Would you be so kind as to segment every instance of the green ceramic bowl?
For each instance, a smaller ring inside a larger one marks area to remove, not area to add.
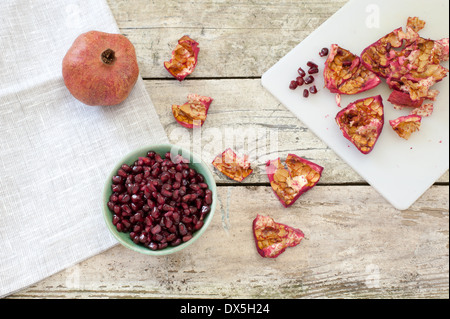
[[[197,156],[186,150],[175,145],[167,144],[160,144],[156,145],[151,145],[140,148],[131,152],[118,162],[116,166],[112,170],[106,182],[103,193],[103,213],[104,219],[109,230],[116,239],[124,246],[137,252],[148,255],[158,256],[171,254],[179,251],[191,245],[202,236],[208,227],[214,215],[217,202],[217,193],[215,181],[211,172],[205,163]],[[168,152],[172,152],[172,154],[181,154],[185,159],[189,159],[189,166],[203,175],[213,195],[213,200],[210,213],[205,217],[203,227],[199,230],[193,233],[193,237],[188,241],[174,247],[169,246],[160,250],[152,250],[142,245],[136,244],[132,241],[128,233],[118,232],[116,228],[112,223],[112,213],[108,208],[107,203],[112,193],[111,187],[112,181],[112,177],[117,174],[118,169],[125,163],[129,165],[133,164],[140,156],[146,156],[148,151],[153,151],[163,156]]]

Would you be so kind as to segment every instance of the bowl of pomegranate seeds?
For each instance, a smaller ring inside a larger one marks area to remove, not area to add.
[[[216,185],[213,175],[205,163],[197,156],[186,150],[174,145],[165,144],[161,145],[152,145],[135,150],[124,157],[113,169],[106,182],[103,195],[104,202],[103,213],[108,228],[116,239],[124,246],[138,252],[149,255],[165,255],[177,252],[192,244],[203,234],[213,217],[217,201]]]

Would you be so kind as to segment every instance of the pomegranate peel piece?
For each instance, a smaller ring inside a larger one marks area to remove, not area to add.
[[[193,72],[196,66],[198,58],[199,50],[198,43],[186,35],[179,39],[176,47],[172,53],[172,57],[170,61],[165,61],[164,66],[171,75],[181,82],[187,76]]]
[[[440,81],[447,76],[448,70],[439,63],[448,60],[449,44],[448,38],[442,39],[437,41],[420,37],[418,33],[425,25],[425,22],[416,17],[409,17],[405,31],[401,27],[395,30],[364,49],[361,55],[361,61],[367,68],[382,77],[386,79],[387,83],[391,89],[401,91],[409,95],[411,101],[419,103],[424,99],[431,99],[435,96],[431,86]],[[403,105],[395,104],[398,106],[410,106],[407,104]]]
[[[401,48],[404,43],[404,40],[406,36],[401,27],[394,30],[378,40],[363,50],[361,54],[361,62],[370,70],[383,78],[387,78],[389,73],[389,66],[400,54],[398,49]]]
[[[197,94],[189,94],[187,98],[188,100],[186,104],[180,105],[172,105],[172,112],[174,117],[178,123],[187,128],[192,128],[195,126],[202,126],[206,120],[208,111],[213,99],[209,97],[202,96]]]
[[[332,93],[338,93],[350,95],[355,94],[369,90],[379,85],[381,82],[380,78],[374,73],[366,68],[361,62],[359,57],[344,49],[335,44],[332,44],[330,49],[330,53],[325,63],[324,75],[325,85]]]
[[[449,38],[443,38],[443,39],[435,41],[435,45],[433,49],[434,52],[440,61],[444,62],[449,60]]]
[[[432,115],[434,108],[433,104],[431,103],[427,103],[425,104],[424,104],[419,107],[413,109],[410,113],[410,115],[417,115],[423,117],[427,117]]]
[[[265,258],[276,258],[289,247],[294,247],[298,245],[304,237],[304,233],[300,230],[274,221],[274,219],[268,216],[262,216],[258,214],[253,223],[253,233],[257,250],[260,255]]]
[[[422,117],[417,115],[410,115],[406,116],[402,116],[394,120],[390,120],[389,122],[394,131],[402,138],[408,140],[414,132],[419,131],[421,125],[421,121]]]
[[[321,177],[323,167],[293,154],[288,154],[285,161],[287,169],[285,167],[281,162],[280,158],[266,162],[266,172],[273,191],[281,203],[286,208],[294,204],[297,199],[304,193],[313,188],[317,184]]]
[[[421,20],[417,17],[409,17],[407,20],[407,26],[411,28],[416,32],[418,32],[424,28],[426,23],[425,21]]]
[[[415,101],[413,101],[408,93],[397,90],[393,90],[390,95],[388,99],[388,101],[397,106],[400,108],[405,107],[411,107],[415,108],[420,107],[423,103],[425,99],[421,98]]]
[[[242,157],[238,157],[234,151],[230,147],[223,152],[214,159],[212,163],[214,167],[218,169],[221,173],[230,178],[236,181],[241,182],[250,175],[253,171],[253,170],[246,154]]]
[[[336,115],[336,121],[345,138],[352,142],[361,153],[366,154],[370,153],[373,149],[382,131],[384,124],[384,108],[381,95],[358,100],[350,104]]]

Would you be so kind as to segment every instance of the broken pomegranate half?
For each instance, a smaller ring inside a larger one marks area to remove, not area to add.
[[[424,99],[434,100],[439,92],[431,89],[434,84],[442,80],[447,74],[449,70],[440,65],[440,62],[448,60],[449,44],[448,38],[442,39],[437,41],[420,37],[418,33],[425,26],[425,22],[415,17],[409,17],[405,31],[401,28],[396,29],[383,37],[363,50],[361,57],[362,64],[370,70],[384,78],[391,89],[401,92],[409,97],[402,96],[398,93],[394,96],[390,98],[395,106],[417,107],[421,105]]]
[[[175,49],[172,53],[172,57],[170,61],[165,61],[164,65],[168,72],[176,78],[177,80],[182,81],[187,76],[193,72],[195,68],[197,63],[199,50],[198,43],[186,35],[179,39],[178,43]]]
[[[187,128],[199,127],[203,125],[207,117],[207,115],[211,102],[212,104],[213,99],[209,97],[202,96],[195,94],[189,94],[187,98],[188,100],[186,104],[180,105],[172,105],[172,112],[174,117],[178,123]]]
[[[298,245],[304,237],[304,233],[300,230],[274,221],[274,219],[268,216],[262,216],[258,214],[253,223],[253,232],[257,251],[262,257],[269,258],[276,258],[289,247],[293,247]]]
[[[382,97],[380,95],[358,100],[350,104],[336,115],[336,121],[345,138],[352,142],[361,153],[366,154],[370,153],[373,149],[382,131],[384,124],[384,109],[382,101]]]
[[[320,179],[323,169],[321,166],[293,154],[288,154],[285,162],[287,169],[285,167],[281,162],[280,158],[266,162],[266,172],[273,191],[284,207],[288,207],[294,204],[297,199],[304,193],[314,187]]]
[[[395,132],[402,138],[408,140],[414,132],[419,131],[421,125],[421,121],[422,117],[418,115],[414,115],[402,116],[394,120],[390,120],[389,122]]]
[[[375,74],[366,68],[361,62],[359,57],[344,49],[335,44],[331,45],[331,46],[329,55],[325,63],[324,75],[325,85],[332,93],[338,93],[351,95],[366,91],[378,86],[381,82],[380,78]]]
[[[216,157],[212,162],[213,166],[217,168],[221,173],[232,179],[236,181],[241,182],[250,175],[253,171],[247,155],[243,156],[242,158],[237,156],[235,152],[230,148],[228,148],[221,154]]]

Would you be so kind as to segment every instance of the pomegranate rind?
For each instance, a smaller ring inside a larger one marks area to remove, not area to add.
[[[329,89],[331,93],[335,93],[351,95],[363,92],[371,89],[379,85],[381,82],[380,78],[374,73],[369,70],[361,63],[360,58],[349,51],[340,47],[336,44],[332,44],[330,50],[328,57],[325,63],[324,73],[325,86]],[[349,65],[344,65],[345,63]]]
[[[422,117],[428,117],[432,115],[434,109],[434,105],[431,103],[427,103],[422,105],[421,106],[413,109],[410,113],[410,115],[417,115]]]
[[[411,28],[416,32],[418,32],[424,28],[426,23],[425,21],[421,20],[417,17],[409,17],[407,20],[407,26]]]
[[[405,104],[399,104],[400,100],[393,104],[399,107],[410,107],[412,102],[421,103],[425,99],[435,99],[437,92],[431,89],[432,86],[447,76],[448,70],[439,63],[448,60],[449,44],[448,38],[442,39],[437,41],[420,37],[418,33],[425,25],[425,22],[415,17],[409,17],[405,31],[401,28],[396,29],[369,46],[361,52],[361,61],[363,65],[380,76],[384,78],[391,89],[403,92],[409,95],[409,99],[402,99]]]
[[[242,157],[238,157],[236,153],[230,148],[227,148],[223,153],[219,155],[213,160],[212,165],[216,168],[223,174],[229,178],[234,180],[238,182],[241,182],[250,175],[253,171],[253,170],[246,154]]]
[[[365,48],[361,54],[361,62],[370,70],[375,73],[380,77],[387,78],[389,73],[389,66],[394,60],[398,58],[399,54],[398,48],[402,47],[404,38],[404,34],[401,27],[394,30],[378,40],[372,44]]]
[[[406,140],[407,140],[411,137],[412,133],[419,131],[420,129],[422,117],[421,116],[412,114],[407,116],[402,116],[396,119],[388,121],[393,129],[398,135],[400,137]]]
[[[398,108],[406,107],[410,107],[415,108],[420,107],[423,103],[425,99],[423,98],[419,99],[415,101],[411,100],[411,98],[409,94],[398,90],[393,90],[390,95],[388,99],[388,101],[394,105],[400,107]]]
[[[300,230],[284,224],[275,222],[274,219],[268,216],[262,216],[258,214],[253,223],[253,233],[257,251],[263,258],[276,258],[281,254],[289,247],[294,247],[300,244],[301,241],[304,237],[304,233]]]
[[[187,98],[188,102],[182,105],[172,105],[172,112],[175,119],[178,123],[184,127],[188,128],[199,127],[203,125],[206,120],[209,108],[213,100],[211,97],[202,96],[197,94],[189,94]]]
[[[369,154],[374,148],[383,129],[384,123],[384,108],[382,98],[380,95],[361,99],[349,104],[346,108],[337,113],[335,120],[344,136],[348,140],[363,154]]]
[[[301,195],[311,189],[317,184],[321,177],[323,167],[317,164],[300,157],[294,154],[288,154],[285,161],[287,170],[279,158],[266,162],[266,172],[273,191],[276,196],[284,207],[287,208],[293,205]]]
[[[172,57],[170,61],[165,61],[164,66],[169,73],[176,78],[180,82],[193,72],[197,64],[199,51],[198,42],[185,35],[179,39],[176,47],[172,53]]]

